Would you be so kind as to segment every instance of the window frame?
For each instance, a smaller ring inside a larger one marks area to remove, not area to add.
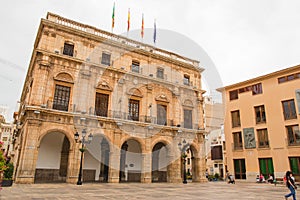
[[[262,128],[264,129],[259,129],[255,130],[257,131],[258,147],[259,148],[269,148],[269,145],[268,132],[267,128]]]
[[[299,125],[297,124],[293,125],[290,125],[286,126],[287,137],[287,141],[289,146],[299,146],[300,144],[300,134]],[[296,133],[297,134],[299,138],[297,139]],[[298,131],[298,135],[297,133]],[[298,130],[295,130],[296,129]],[[291,131],[293,132],[290,132]],[[290,137],[291,136],[293,137]]]
[[[260,106],[255,106],[254,108],[255,114],[256,124],[265,123],[266,123],[266,114],[264,105],[258,105]],[[259,112],[259,116],[258,115]],[[259,118],[259,121],[258,119]]]
[[[65,55],[73,57],[74,55],[75,46],[74,44],[69,42],[65,42],[64,44],[63,51],[63,55]]]
[[[232,133],[233,141],[233,149],[236,150],[242,150],[243,148],[242,132],[240,131],[236,132],[234,132]]]
[[[241,127],[240,112],[239,110],[233,110],[235,111],[231,111],[231,118],[232,128],[239,127]],[[237,113],[237,116],[234,116],[235,113]]]
[[[101,60],[101,64],[108,66],[112,65],[111,64],[111,54],[107,52],[102,52]]]
[[[136,60],[133,60],[131,66],[131,71],[136,73],[140,73],[140,62]]]
[[[296,107],[294,99],[288,99],[290,100],[286,100],[282,101],[282,107],[283,111],[284,119],[285,120],[297,119],[297,114]],[[287,107],[286,108],[285,103],[287,103]]]

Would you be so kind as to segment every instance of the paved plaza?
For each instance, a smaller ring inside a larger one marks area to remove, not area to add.
[[[15,184],[11,187],[4,187],[0,193],[0,200],[16,200],[20,199],[25,200],[58,200],[62,199],[67,200],[78,199],[82,200],[105,199],[116,199],[120,200],[127,199],[138,199],[142,200],[159,199],[170,199],[174,200],[178,199],[183,200],[187,199],[216,200],[233,200],[242,199],[271,200],[284,200],[284,194],[288,193],[288,189],[282,185],[276,186],[269,184],[245,183],[240,183],[238,182],[234,185],[223,182],[210,182],[206,183],[196,183],[180,184],[160,183],[146,184],[136,183],[106,184],[84,183],[83,185],[79,186],[71,184]],[[297,199],[300,199],[299,193],[297,193]]]

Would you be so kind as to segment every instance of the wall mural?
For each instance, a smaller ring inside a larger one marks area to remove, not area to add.
[[[243,130],[244,138],[245,148],[247,149],[252,148],[256,148],[256,142],[254,132],[254,128],[244,128]]]

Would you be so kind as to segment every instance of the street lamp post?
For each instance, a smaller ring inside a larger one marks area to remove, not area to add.
[[[187,180],[186,167],[186,156],[187,158],[186,149],[186,143],[185,138],[182,143],[182,145],[180,141],[178,144],[178,146],[180,150],[182,159],[183,159],[183,184],[187,184]]]
[[[82,172],[83,158],[83,154],[85,151],[85,146],[86,144],[90,144],[91,140],[92,142],[93,136],[91,132],[88,136],[88,140],[85,139],[85,138],[87,134],[86,130],[84,128],[82,131],[81,140],[79,140],[79,135],[77,131],[74,135],[74,136],[76,143],[80,142],[82,145],[80,149],[79,149],[81,153],[80,167],[79,172],[78,178],[77,185],[82,185]]]

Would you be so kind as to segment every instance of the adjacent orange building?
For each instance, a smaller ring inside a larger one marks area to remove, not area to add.
[[[261,173],[267,178],[268,174],[272,174],[276,178],[282,178],[287,170],[292,170],[296,180],[300,180],[300,134],[299,130],[300,116],[300,65],[298,65],[255,78],[218,89],[223,93],[223,101],[226,105],[225,116],[224,129],[226,141],[226,161],[228,171],[236,176],[234,178],[250,181],[255,181],[256,175]]]

